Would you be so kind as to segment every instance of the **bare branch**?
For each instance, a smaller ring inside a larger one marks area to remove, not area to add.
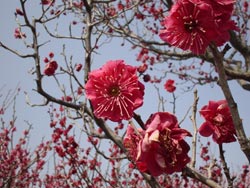
[[[225,175],[228,183],[228,188],[233,188],[233,180],[230,175],[230,172],[225,159],[224,154],[223,148],[222,144],[219,144],[219,151],[222,164],[222,165],[224,172]]]
[[[195,167],[196,159],[196,152],[197,136],[197,125],[196,118],[197,110],[197,106],[199,98],[197,95],[197,90],[195,90],[194,93],[194,97],[193,110],[191,118],[193,125],[193,131],[192,148],[192,156],[190,164],[190,165],[193,169]]]
[[[15,50],[10,48],[4,44],[0,41],[0,47],[1,47],[10,52],[22,58],[30,58],[34,57],[34,54],[25,54],[27,55],[22,54],[19,52]]]
[[[197,172],[197,171],[192,168],[188,167],[185,167],[183,170],[183,175],[186,175],[199,181],[212,188],[223,188],[215,182],[213,180],[209,179],[201,174]]]
[[[214,56],[216,68],[219,75],[219,83],[226,99],[228,103],[232,116],[233,122],[235,127],[238,140],[240,144],[242,150],[245,154],[249,162],[250,162],[250,142],[248,138],[247,138],[243,127],[241,118],[240,118],[236,102],[235,102],[228,84],[226,78],[226,76],[223,63],[223,58],[221,54],[218,50],[216,46],[212,45],[210,45],[210,49],[211,49]]]

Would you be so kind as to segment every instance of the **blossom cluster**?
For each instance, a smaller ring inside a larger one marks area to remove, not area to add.
[[[231,18],[234,4],[234,0],[217,0],[178,0],[172,7],[163,24],[165,28],[159,32],[161,39],[184,50],[190,50],[195,54],[203,54],[208,46],[212,43],[220,46],[230,39],[229,30],[236,30],[237,28]],[[170,174],[181,171],[190,161],[188,154],[190,148],[188,144],[184,139],[187,136],[192,136],[187,130],[180,128],[177,119],[174,114],[167,112],[158,112],[150,116],[145,125],[142,129],[138,129],[130,123],[123,141],[125,147],[131,160],[141,172],[149,173],[153,176],[158,176],[165,173]],[[136,109],[142,106],[144,93],[144,85],[140,82],[136,72],[139,72],[141,76],[148,68],[145,62],[142,66],[136,68],[127,64],[122,60],[109,61],[102,67],[89,73],[87,82],[85,86],[86,97],[90,100],[93,108],[94,115],[98,118],[108,119],[115,122],[120,122],[123,120],[130,120],[133,116]],[[219,101],[211,101],[200,110],[200,114],[206,120],[199,129],[199,133],[203,136],[207,137],[213,134],[213,140],[219,144],[236,141],[236,134],[231,114],[226,100]],[[172,79],[168,79],[163,87],[170,93],[174,92],[176,88]],[[146,83],[151,78],[145,79],[145,74],[143,78]],[[145,49],[141,55],[148,53]]]
[[[46,63],[45,69],[44,70],[44,74],[48,76],[50,76],[54,75],[56,70],[57,70],[58,66],[57,62],[54,60],[53,61],[54,53],[52,52],[49,53],[49,58],[47,57],[44,58],[44,63]]]
[[[151,79],[150,74],[144,74],[148,68],[147,61],[152,65],[156,62],[158,57],[149,57],[149,51],[146,47],[141,49],[137,59],[143,62],[143,65],[138,68],[128,65],[122,60],[113,60],[109,61],[99,69],[89,73],[85,88],[86,97],[90,100],[93,111],[95,117],[119,123],[117,129],[123,129],[122,120],[128,120],[132,119],[134,115],[134,111],[143,105],[144,87],[136,73],[139,72],[143,77],[144,82],[158,83],[161,81]],[[127,130],[123,142],[124,146],[127,152],[128,156],[141,172],[147,173],[153,176],[159,176],[164,173],[169,174],[176,172],[181,172],[190,161],[188,154],[190,147],[184,138],[192,136],[190,132],[180,127],[177,118],[174,114],[167,112],[158,112],[151,115],[142,128],[138,129],[131,123],[127,126]],[[211,43],[221,47],[230,38],[229,31],[238,29],[231,18],[233,11],[235,0],[177,0],[163,23],[164,28],[159,33],[160,38],[164,41],[183,50],[190,50],[195,54],[203,54]],[[81,173],[83,181],[87,176],[88,169],[94,170],[101,165],[96,158],[89,160],[83,158],[78,154],[80,150],[80,145],[76,142],[75,137],[68,134],[74,126],[72,125],[66,126],[66,116],[62,115],[58,124],[56,121],[51,121],[50,127],[54,129],[52,136],[51,143],[56,154],[62,159],[70,159],[68,166],[70,169],[69,174],[65,175],[68,179],[78,173],[76,166],[82,167],[84,173]],[[219,144],[232,142],[236,141],[236,133],[229,107],[226,100],[211,101],[200,110],[200,114],[206,120],[199,128],[200,135],[207,137],[212,135],[213,140]],[[13,170],[12,163],[16,164],[21,163],[25,173],[20,175],[22,179],[30,179],[30,175],[36,177],[36,171],[40,171],[43,167],[45,162],[44,160],[36,159],[37,166],[33,175],[26,172],[26,167],[32,163],[28,151],[23,148],[28,132],[25,132],[24,137],[8,156],[6,152],[2,154],[6,160],[0,165],[3,170],[1,176],[9,175],[5,172],[12,171],[11,176],[16,177],[21,173]],[[54,75],[58,67],[57,63],[54,59],[54,53],[51,52],[44,60],[45,66],[43,74],[49,76]],[[57,177],[46,175],[46,179],[47,183],[57,187],[62,186],[56,183],[64,183],[61,179],[60,173]],[[10,132],[5,128],[0,136],[7,152],[7,146],[10,142],[9,136]],[[175,92],[176,88],[174,80],[168,79],[164,85],[165,90],[171,93]],[[154,8],[154,3],[150,9],[144,7],[144,11],[149,9],[154,18],[158,19],[163,12],[162,8]],[[105,14],[109,17],[115,17],[119,14],[114,7],[110,6],[106,10]],[[16,28],[14,34],[15,38],[22,39],[26,38],[26,34],[22,32],[20,28]],[[119,175],[115,170],[114,159],[109,159],[113,166],[112,173],[112,182],[116,180]],[[201,151],[201,156],[203,160],[208,161],[209,159],[207,147],[203,147]],[[41,5],[54,6],[55,0],[41,0]],[[88,141],[95,147],[99,144],[99,140],[89,136]],[[117,145],[109,150],[114,157],[120,152]],[[82,2],[71,2],[75,8],[82,9],[84,3]],[[61,100],[69,102],[76,101],[71,96],[65,95]],[[145,16],[137,11],[135,14],[137,20],[144,20]],[[80,186],[83,182],[70,180],[72,186]],[[120,1],[117,5],[119,11],[124,11],[125,7]],[[65,170],[66,163],[62,163],[63,165],[58,166],[57,172]],[[82,64],[77,64],[74,69],[78,72],[82,70]],[[20,9],[16,9],[16,15],[24,16],[24,12]],[[101,182],[101,178],[97,176],[92,183]],[[78,95],[82,94],[82,87],[79,87],[77,91]],[[90,155],[90,147],[85,152],[87,157]],[[154,34],[158,34],[158,29],[151,29]],[[51,14],[58,14],[61,12],[52,10]],[[0,114],[4,114],[4,109],[0,108]],[[18,187],[26,185],[17,182]],[[60,106],[60,112],[64,111],[63,106]],[[221,176],[220,168],[216,174]],[[78,24],[74,20],[73,25]],[[108,32],[113,33],[112,28]],[[39,182],[36,178],[33,182]],[[44,153],[49,149],[45,148]],[[103,131],[98,129],[98,133]],[[58,177],[58,182],[54,181]],[[12,133],[15,129],[13,126]],[[247,8],[248,4],[244,7]]]
[[[210,43],[214,43],[218,46],[220,46],[230,39],[229,30],[237,30],[235,23],[231,20],[231,16],[233,11],[233,7],[235,2],[234,0],[178,0],[172,7],[168,15],[165,19],[163,25],[164,29],[160,31],[160,37],[163,41],[167,42],[171,45],[178,47],[184,50],[191,50],[195,54],[203,54]]]
[[[3,124],[0,130],[0,163],[0,187],[41,187],[41,176],[46,160],[47,152],[50,152],[49,142],[43,142],[36,147],[34,153],[30,152],[30,148],[27,148],[29,141],[30,129],[25,129],[21,134],[17,129],[18,125],[15,125],[15,121],[6,122],[1,116]]]
[[[168,79],[164,85],[165,90],[171,93],[172,93],[176,90],[176,86],[174,85],[175,81],[171,79]]]
[[[167,112],[160,112],[151,116],[146,123],[145,130],[136,130],[129,126],[124,140],[124,144],[127,149],[132,160],[136,162],[140,171],[149,173],[155,176],[157,176],[163,173],[171,173],[181,171],[182,169],[190,160],[187,154],[189,150],[189,146],[184,140],[184,136],[192,136],[189,132],[179,127],[177,119],[174,115]],[[108,61],[101,69],[93,71],[89,74],[89,79],[85,86],[86,95],[90,100],[93,106],[94,114],[99,118],[106,118],[116,122],[123,120],[128,120],[132,118],[134,110],[141,106],[143,103],[144,87],[136,75],[136,68],[125,64],[123,60]]]
[[[145,124],[146,130],[139,130],[137,133],[134,128],[129,125],[124,140],[124,145],[128,151],[131,160],[135,161],[138,168],[141,172],[149,173],[154,176],[158,176],[164,173],[171,174],[175,172],[180,172],[186,165],[190,160],[188,153],[190,148],[184,139],[187,136],[192,136],[189,132],[179,127],[177,119],[173,114],[166,112],[159,112],[152,115]]]
[[[16,28],[14,32],[14,37],[17,39],[21,39],[26,38],[26,34],[22,32],[21,32],[20,28]]]
[[[180,172],[189,163],[190,159],[188,155],[190,148],[184,138],[192,135],[186,130],[180,128],[176,116],[168,112],[157,112],[148,119],[143,129],[137,129],[133,126],[129,125],[123,142],[126,149],[131,160],[136,163],[138,169],[142,172],[149,173],[154,176],[158,176],[164,173],[171,174],[175,172]],[[133,116],[134,110],[143,105],[144,86],[139,80],[138,76],[136,75],[137,69],[127,64],[122,60],[110,60],[102,67],[89,73],[89,79],[85,86],[86,96],[91,102],[94,111],[94,115],[98,118],[108,119],[115,122],[120,122],[123,120],[130,120]],[[200,114],[204,117],[206,121],[200,127],[199,131],[202,136],[208,136],[213,135],[213,140],[218,144],[231,142],[235,141],[235,130],[231,114],[228,106],[226,100],[211,101],[200,110]],[[174,92],[175,88],[174,84],[174,80],[169,79],[164,86],[167,91]]]

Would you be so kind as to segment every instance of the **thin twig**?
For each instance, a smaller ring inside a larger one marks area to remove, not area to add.
[[[186,112],[186,113],[182,119],[182,120],[179,121],[179,125],[181,125],[187,117],[192,107],[191,105]]]
[[[224,172],[225,175],[228,183],[228,188],[233,188],[233,180],[230,175],[230,172],[225,159],[224,154],[223,148],[222,144],[219,144],[219,149],[220,157],[222,164],[222,165]]]
[[[193,132],[192,149],[192,157],[190,165],[193,169],[195,167],[196,159],[196,152],[197,136],[197,125],[196,120],[197,106],[199,98],[197,95],[197,90],[195,90],[194,93],[194,97],[193,110],[191,118],[193,125]]]
[[[142,122],[141,116],[135,113],[134,112],[133,117],[140,126],[141,128],[145,130],[145,126],[143,120]]]
[[[30,58],[34,57],[34,54],[24,54],[26,55],[19,53],[21,52],[19,52],[15,50],[10,48],[4,44],[0,41],[0,47],[1,47],[10,52],[22,58]]]
[[[164,105],[166,101],[164,99],[161,95],[160,92],[159,88],[155,85],[154,86],[157,92],[158,96],[159,103],[158,104],[158,111],[163,111],[164,113],[165,110]]]

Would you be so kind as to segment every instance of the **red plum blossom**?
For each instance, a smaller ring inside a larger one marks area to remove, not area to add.
[[[171,93],[173,93],[176,89],[176,87],[174,85],[175,81],[171,79],[168,79],[164,85],[165,90]]]
[[[85,86],[86,94],[87,97],[91,102],[93,106],[95,116],[99,118],[106,118],[112,120],[110,121],[118,122],[122,120],[127,120],[132,118],[134,110],[143,105],[143,101],[144,91],[144,85],[138,80],[138,76],[136,75],[137,69],[134,67],[125,64],[123,60],[116,60],[114,61],[109,61],[101,68],[97,70],[92,71],[89,75],[89,79]]]
[[[212,0],[179,0],[172,7],[168,15],[165,19],[163,23],[164,29],[160,31],[160,37],[163,41],[167,42],[171,45],[181,48],[183,50],[191,50],[195,54],[203,54],[211,42],[213,42],[219,46],[223,44],[230,39],[229,30],[237,30],[234,22],[230,20],[233,8],[234,1],[230,1],[222,0],[218,1]]]
[[[190,148],[184,139],[187,136],[192,136],[189,132],[185,130],[180,128],[177,119],[173,114],[166,112],[159,112],[152,115],[145,124],[146,130],[141,130],[136,132],[132,127],[128,127],[126,135],[124,139],[124,144],[127,149],[129,153],[130,158],[135,161],[138,168],[141,172],[149,173],[154,176],[158,176],[165,173],[170,174],[176,172],[180,172],[187,164],[190,160],[188,153]]]
[[[219,144],[232,142],[237,141],[235,137],[236,133],[233,122],[231,113],[226,100],[220,100],[218,101],[209,101],[208,105],[203,106],[201,110],[200,111],[201,116],[205,119],[205,121],[201,126],[199,129],[199,133],[203,136],[207,137],[212,135],[213,140],[217,143]]]

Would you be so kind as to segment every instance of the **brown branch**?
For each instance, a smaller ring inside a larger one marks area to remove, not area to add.
[[[76,110],[80,110],[82,107],[82,105],[78,105],[73,103],[66,102],[60,99],[58,99],[52,96],[46,92],[44,90],[42,86],[42,84],[41,80],[36,80],[37,88],[37,92],[47,99],[49,101],[65,106]],[[87,108],[85,106],[84,111],[89,113],[87,114],[91,114]]]
[[[230,41],[232,45],[235,49],[241,53],[245,60],[245,64],[246,70],[247,71],[249,70],[250,62],[250,46],[248,46],[246,41],[241,39],[241,35],[237,36],[235,32],[231,31],[230,32],[230,37],[231,35]]]
[[[55,34],[53,34],[44,23],[43,26],[44,28],[48,34],[49,35],[54,38],[61,39],[66,39],[75,40],[79,40],[81,41],[85,38],[82,37],[70,36]]]
[[[225,73],[229,76],[235,79],[242,79],[250,82],[250,72],[243,72],[238,70],[234,70],[231,68],[229,68],[225,67]]]
[[[31,25],[30,20],[28,18],[26,9],[25,5],[26,1],[24,1],[20,0],[20,2],[22,10],[25,23],[29,28]]]
[[[84,38],[85,46],[85,51],[86,49],[85,56],[85,66],[84,68],[85,72],[84,79],[85,83],[86,83],[88,79],[88,75],[91,69],[91,55],[94,48],[92,47],[91,42],[91,35],[93,27],[92,23],[91,25],[92,19],[92,11],[93,5],[88,3],[88,1],[87,0],[83,0],[84,4],[86,7],[86,24],[85,33],[86,33]],[[97,125],[103,130],[107,137],[111,139],[123,152],[126,152],[126,150],[123,145],[122,139],[109,128],[102,119],[101,119],[94,117],[94,119]],[[147,175],[143,173],[142,174],[146,182],[153,188],[157,188],[159,187],[158,183],[153,176]]]
[[[0,41],[0,47],[1,47],[10,52],[22,58],[30,58],[34,57],[34,54],[29,54],[23,55],[25,54],[20,54],[19,52],[15,50],[10,48],[4,44]]]
[[[192,107],[191,105],[186,112],[183,118],[179,121],[179,125],[180,125],[184,122],[188,115]]]
[[[171,0],[165,0],[164,3],[166,1],[165,5],[166,4],[168,8],[168,10],[170,10],[173,4],[173,1]]]
[[[237,36],[235,32],[231,31],[230,32],[230,42],[234,48],[238,50],[243,56],[248,55],[250,54],[250,46],[248,46],[242,42],[241,38],[239,37],[241,36]]]
[[[122,140],[123,139],[116,134],[105,124],[104,120],[94,117],[94,119],[95,121],[98,126],[99,127],[104,131],[105,135],[109,138],[124,152],[126,151],[126,150],[123,145]]]
[[[21,2],[23,12],[25,13],[24,18],[26,24],[30,29],[32,33],[33,37],[33,44],[34,54],[31,56],[33,57],[35,61],[36,73],[36,78],[37,92],[43,96],[49,101],[57,103],[67,107],[72,108],[76,110],[80,110],[82,107],[82,105],[78,105],[71,103],[66,102],[62,100],[55,98],[46,92],[44,90],[42,86],[42,80],[43,76],[41,73],[40,67],[39,50],[39,46],[37,38],[36,24],[40,22],[39,20],[33,19],[32,23],[31,24],[27,17],[24,4],[25,3]],[[91,112],[85,106],[84,108],[85,112],[87,112],[90,116]]]
[[[143,120],[142,122],[141,116],[135,113],[134,112],[133,117],[143,130],[145,130],[145,126]]]
[[[189,52],[183,52],[179,53],[175,51],[167,50],[158,48],[161,46],[170,46],[168,43],[164,42],[160,42],[153,40],[146,40],[145,37],[141,36],[138,35],[131,30],[124,26],[122,26],[116,27],[117,26],[110,24],[112,23],[107,23],[110,28],[111,28],[120,35],[120,37],[124,38],[126,40],[130,43],[134,45],[142,48],[146,48],[151,51],[157,54],[164,55],[172,58],[176,58],[177,60],[181,60],[188,59],[193,57],[197,57],[195,55]]]
[[[224,59],[225,62],[229,62],[224,64],[224,69],[227,76],[227,80],[236,80],[241,87],[246,90],[250,91],[250,73],[248,70],[248,64],[250,64],[250,58],[249,54],[244,56],[245,60],[246,70],[244,70],[243,71],[241,63],[242,65],[242,61],[232,60],[233,57],[231,57]],[[211,53],[207,53],[202,59],[207,61],[214,65],[215,64],[213,56]],[[224,55],[224,51],[220,52]],[[235,65],[236,66],[231,66],[231,65]]]
[[[144,178],[149,185],[153,188],[161,188],[161,187],[154,177],[150,175],[145,173],[141,173]]]
[[[92,22],[92,5],[87,2],[89,1],[85,0],[83,0],[84,4],[86,7],[86,22],[85,35],[84,39],[85,45],[85,58],[84,75],[84,79],[85,83],[86,83],[88,79],[88,75],[91,69],[91,55],[92,51],[91,36],[92,31],[93,27],[91,24]]]
[[[250,82],[245,81],[245,80],[240,79],[236,81],[238,82],[238,84],[244,89],[250,91]]]
[[[217,184],[217,183],[210,179],[204,176],[192,168],[188,167],[185,167],[183,170],[183,175],[185,175],[192,178],[197,180],[208,186],[212,188],[221,188],[221,186]]]
[[[242,150],[246,156],[249,162],[250,162],[250,142],[247,138],[243,127],[241,118],[240,118],[236,102],[235,102],[228,84],[226,77],[226,75],[223,63],[223,58],[221,54],[218,50],[216,46],[212,45],[210,45],[210,48],[212,51],[214,58],[215,65],[219,76],[219,83],[221,88],[228,103],[232,116],[233,122],[235,127],[238,140]]]
[[[193,125],[193,131],[192,148],[192,158],[190,164],[190,165],[193,169],[195,167],[196,159],[196,152],[197,136],[197,125],[196,120],[197,106],[199,98],[197,95],[197,90],[195,90],[194,93],[194,97],[193,110],[191,118]]]
[[[219,151],[222,164],[222,165],[224,172],[225,175],[228,183],[228,188],[233,188],[233,180],[230,175],[230,172],[225,159],[224,154],[223,148],[222,144],[219,144]]]

